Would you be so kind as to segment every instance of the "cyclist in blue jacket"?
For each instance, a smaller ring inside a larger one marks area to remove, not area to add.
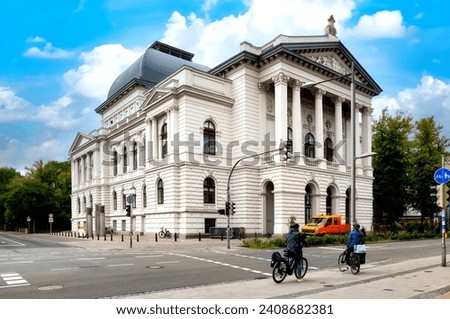
[[[290,226],[290,229],[287,235],[287,249],[292,256],[293,257],[298,260],[302,258],[303,257],[302,248],[303,246],[307,247],[308,245],[305,240],[303,236],[299,231],[299,226],[296,222]]]
[[[360,230],[360,225],[356,223],[353,226],[353,230],[349,233],[349,237],[347,243],[346,257],[346,261],[347,265],[349,265],[350,255],[354,250],[354,246],[357,245],[363,244],[365,243],[365,239],[363,234]]]

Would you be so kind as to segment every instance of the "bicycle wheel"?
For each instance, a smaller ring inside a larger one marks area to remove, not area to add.
[[[165,232],[161,231],[160,232],[159,230],[158,235],[160,238],[164,238],[165,236]]]
[[[295,275],[297,279],[301,279],[306,275],[308,268],[308,262],[306,258],[304,257],[302,257],[302,259],[298,261],[298,262],[295,269]]]
[[[338,267],[341,272],[343,272],[345,271],[347,266],[346,263],[345,256],[346,258],[346,253],[344,252],[340,254],[338,258]]]
[[[272,276],[273,279],[275,283],[280,283],[286,278],[288,271],[288,265],[286,261],[284,260],[279,260],[275,265],[273,269]]]
[[[354,275],[358,274],[360,270],[360,260],[358,254],[356,254],[352,253],[350,257],[351,270]]]

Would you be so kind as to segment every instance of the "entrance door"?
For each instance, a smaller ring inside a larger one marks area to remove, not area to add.
[[[274,190],[274,186],[272,182],[268,182],[265,187],[265,201],[264,205],[265,213],[265,228],[264,230],[265,234],[274,234],[274,196],[273,192]]]

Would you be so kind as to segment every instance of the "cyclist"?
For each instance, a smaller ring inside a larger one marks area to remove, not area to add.
[[[288,256],[296,259],[297,260],[301,259],[303,256],[302,248],[303,246],[307,247],[308,245],[305,240],[302,233],[300,233],[299,228],[299,224],[295,223],[290,226],[290,229],[287,235],[287,244]]]
[[[365,243],[365,239],[363,234],[360,230],[360,225],[356,223],[353,226],[353,230],[349,233],[349,237],[347,243],[346,258],[346,262],[348,266],[349,264],[350,259],[350,255],[354,250],[354,246],[357,245],[363,244]]]

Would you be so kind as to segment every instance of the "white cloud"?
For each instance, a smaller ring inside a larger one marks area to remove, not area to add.
[[[29,39],[28,37],[27,42],[32,43],[42,43],[47,41],[43,38],[39,36],[35,36],[30,38]]]
[[[401,12],[397,10],[393,11],[381,11],[371,15],[363,15],[359,20],[355,27],[346,31],[346,36],[354,36],[364,38],[396,38],[403,37],[406,33],[406,28],[403,24],[403,17]]]
[[[433,116],[437,123],[444,124],[450,122],[450,82],[446,82],[435,78],[431,76],[427,75],[421,78],[420,83],[414,88],[406,88],[402,90],[394,97],[378,97],[373,99],[374,117],[377,118],[383,108],[387,107],[391,114],[398,110],[404,111],[411,115],[416,119]],[[445,132],[445,135],[450,136],[449,132]]]
[[[23,55],[27,57],[47,58],[50,59],[63,59],[70,58],[74,56],[73,52],[68,51],[54,47],[51,42],[47,42],[43,48],[40,48],[35,46],[30,48],[26,51],[25,51]]]
[[[280,34],[289,35],[314,35],[323,34],[329,17],[332,13],[336,21],[337,36],[342,39],[355,37],[362,38],[386,38],[401,37],[405,35],[407,29],[403,24],[403,18],[400,11],[381,11],[374,14],[362,16],[355,27],[345,27],[357,6],[354,0],[320,1],[298,0],[278,0],[275,6],[272,0],[254,0],[249,2],[248,10],[241,15],[230,15],[215,21],[201,18],[192,13],[185,17],[175,10],[166,25],[166,30],[162,41],[195,53],[195,61],[212,67],[237,53],[241,42],[246,40],[257,46],[263,45],[268,41]],[[203,7],[208,8],[215,3],[214,1],[206,1]]]
[[[81,53],[80,57],[83,63],[78,68],[67,71],[64,75],[64,79],[69,88],[69,95],[79,95],[100,101],[105,99],[112,83],[119,74],[128,67],[143,53],[143,49],[127,49],[119,44],[107,44],[99,46],[88,52]]]

